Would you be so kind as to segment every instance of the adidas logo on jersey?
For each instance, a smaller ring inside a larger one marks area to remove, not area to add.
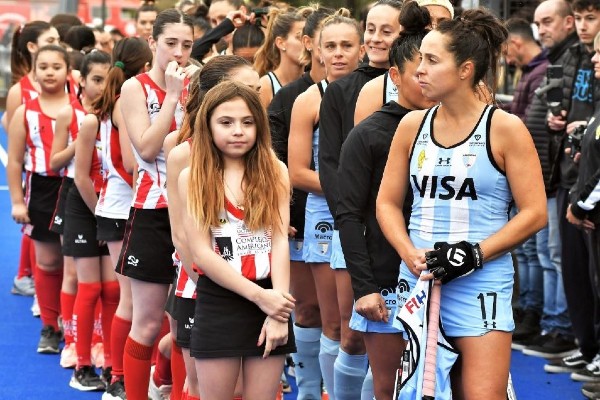
[[[127,264],[135,267],[138,266],[139,260],[140,259],[138,259],[132,255],[131,255],[127,257]]]
[[[457,183],[455,184],[456,177],[452,176],[442,176],[444,177],[423,175],[420,184],[416,175],[411,175],[413,183],[421,198],[428,197],[432,199],[437,198],[444,200],[449,200],[453,199],[457,200],[461,200],[466,197],[476,200],[478,199],[473,179],[469,177],[464,179],[460,186]],[[460,187],[457,192],[456,187]]]

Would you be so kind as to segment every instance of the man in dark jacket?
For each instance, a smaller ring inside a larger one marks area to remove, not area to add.
[[[576,366],[566,366],[556,354],[572,349],[572,328],[563,286],[561,265],[561,251],[556,194],[556,182],[550,181],[558,145],[555,136],[549,135],[547,126],[548,104],[546,94],[536,94],[527,112],[525,123],[532,136],[541,163],[546,191],[549,220],[548,225],[535,236],[538,258],[543,269],[544,303],[540,325],[542,331],[552,335],[539,337],[539,343],[533,335],[514,341],[530,346],[527,351],[536,351],[537,355],[552,356],[560,360],[551,362],[544,367],[547,372],[567,372]],[[549,0],[540,4],[535,11],[534,20],[538,28],[539,38],[547,54],[550,65],[562,65],[568,49],[580,41],[575,30],[573,13],[569,4],[563,0]],[[544,78],[540,89],[547,88],[550,82]],[[544,340],[550,337],[554,339]]]
[[[526,19],[516,18],[510,18],[505,25],[509,34],[507,39],[505,59],[507,63],[520,68],[522,74],[515,89],[511,105],[510,112],[525,121],[534,97],[534,93],[544,79],[548,63],[546,50],[543,50],[535,40],[532,27]],[[532,338],[540,332],[540,322],[543,306],[543,270],[537,253],[536,234],[515,250],[518,265],[519,287],[519,299],[518,304],[522,312],[522,319],[516,319],[516,327],[513,333],[513,348],[522,349],[531,342]]]
[[[596,366],[592,361],[599,349],[595,325],[600,322],[600,312],[594,307],[596,291],[589,274],[589,255],[584,232],[568,222],[566,216],[569,199],[569,191],[576,181],[578,173],[576,165],[570,155],[563,150],[568,146],[568,138],[580,124],[585,126],[594,113],[600,111],[600,85],[595,84],[591,59],[593,54],[593,41],[600,28],[600,0],[576,0],[572,5],[579,42],[568,49],[563,60],[564,71],[563,86],[563,109],[559,115],[549,115],[548,120],[548,128],[561,136],[561,145],[557,153],[557,162],[554,175],[558,184],[557,193],[557,203],[559,227],[562,249],[562,274],[566,298],[574,334],[578,341],[580,351],[571,356],[563,358],[556,366],[564,372],[573,371],[572,378],[585,381],[600,380],[600,366]],[[554,364],[550,363],[544,368],[552,368]],[[580,371],[588,371],[590,376],[585,375]]]

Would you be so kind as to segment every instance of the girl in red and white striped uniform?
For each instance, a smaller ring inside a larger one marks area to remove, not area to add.
[[[190,89],[186,105],[186,115],[181,130],[170,133],[165,140],[164,148],[167,159],[167,189],[170,206],[169,215],[172,228],[172,236],[176,251],[173,258],[178,266],[178,277],[174,288],[175,292],[175,299],[172,311],[168,310],[175,321],[171,327],[175,342],[172,348],[176,350],[181,347],[186,368],[186,383],[188,400],[199,399],[198,385],[194,362],[190,355],[190,342],[192,323],[195,307],[197,273],[193,271],[189,256],[189,252],[185,246],[185,235],[183,231],[183,219],[185,211],[181,206],[181,200],[178,194],[178,177],[182,169],[188,167],[191,153],[191,137],[198,112],[207,91],[224,80],[233,80],[244,83],[257,91],[260,86],[259,76],[250,63],[241,57],[232,55],[224,55],[212,59],[205,64],[198,76],[190,81]]]
[[[74,161],[75,149],[75,141],[85,115],[93,110],[92,103],[101,93],[104,88],[111,60],[108,54],[99,51],[95,51],[84,56],[80,67],[81,81],[80,97],[74,100],[61,110],[57,118],[54,140],[52,146],[50,165],[54,171],[63,171],[63,178],[52,222],[51,230],[61,235],[61,241],[64,230],[66,200],[75,175]],[[77,277],[75,263],[72,257],[63,253],[64,261],[63,278],[61,292],[61,308],[65,345],[61,353],[60,365],[64,368],[72,368],[76,366],[77,358],[72,328],[73,312],[77,290]]]
[[[51,45],[40,48],[36,56],[34,70],[36,78],[41,88],[40,96],[18,107],[10,123],[7,175],[11,198],[13,219],[18,223],[30,225],[35,248],[38,268],[36,275],[38,286],[37,292],[43,326],[42,333],[38,346],[38,353],[58,353],[60,337],[58,321],[62,275],[62,259],[59,236],[49,230],[53,210],[56,203],[61,182],[61,176],[50,168],[50,156],[56,117],[61,109],[70,102],[70,97],[64,90],[68,72],[68,55],[62,47]],[[23,166],[27,176],[26,193],[24,197],[21,185]]]
[[[152,53],[147,43],[139,38],[125,38],[117,43],[113,50],[114,65],[110,71],[107,85],[100,98],[95,104],[95,112],[100,121],[100,138],[102,149],[103,181],[95,211],[97,224],[97,239],[107,243],[113,267],[117,265],[122,245],[127,220],[133,197],[133,173],[135,162],[121,109],[120,89],[126,80],[146,71],[152,60]],[[109,337],[105,334],[105,341],[109,341],[112,361],[111,380],[102,399],[120,400],[125,398],[123,363],[124,346],[131,327],[132,311],[130,283],[127,277],[117,273],[116,275],[120,289],[119,303],[113,319]]]
[[[149,43],[156,53],[151,70],[125,82],[122,91],[122,112],[138,166],[138,177],[132,206],[126,228],[123,246],[116,271],[130,278],[133,308],[132,328],[126,343],[124,358],[125,386],[128,400],[147,399],[152,348],[162,324],[169,285],[173,282],[175,272],[171,256],[173,251],[167,206],[166,183],[166,169],[163,148],[163,142],[168,133],[178,128],[182,121],[188,77],[196,71],[197,67],[187,66],[193,42],[193,23],[190,17],[174,9],[168,9],[158,14]]]
[[[29,100],[36,98],[41,90],[39,85],[35,80],[33,69],[33,58],[38,49],[46,44],[59,44],[59,35],[56,29],[46,22],[42,21],[33,21],[19,28],[14,32],[12,40],[11,63],[11,69],[13,85],[8,92],[6,102],[6,111],[2,117],[2,126],[7,130],[14,113],[19,106]],[[32,242],[28,235],[24,233],[21,244],[21,253],[18,272],[14,282],[13,292],[31,295],[33,291],[33,283],[32,276],[36,262]]]
[[[201,271],[197,284],[197,297],[191,341],[191,354],[195,359],[201,399],[232,399],[240,368],[243,368],[243,398],[275,399],[286,354],[296,352],[290,317],[294,304],[289,292],[289,246],[287,241],[290,189],[286,167],[277,158],[271,147],[268,119],[256,91],[240,83],[226,80],[207,92],[195,123],[190,166],[181,172],[178,183],[182,209],[186,210],[185,236],[191,259]]]

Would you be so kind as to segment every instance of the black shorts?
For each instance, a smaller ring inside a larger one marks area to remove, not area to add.
[[[124,236],[125,228],[127,221],[126,219],[115,219],[103,217],[96,215],[97,229],[97,239],[102,241],[111,242],[115,242],[122,241]]]
[[[190,353],[195,358],[254,357],[262,357],[264,350],[264,343],[260,347],[256,344],[266,317],[257,305],[243,297],[218,285],[202,274],[198,279],[196,292],[197,296],[191,339]],[[273,349],[270,355],[283,355],[297,352],[296,351],[291,319],[288,323],[288,339],[287,344]],[[255,282],[263,288],[273,288],[270,278]]]
[[[174,316],[172,315],[177,322],[177,327],[176,344],[180,347],[188,349],[190,348],[191,333],[194,322],[196,300],[194,299],[184,298],[175,296]]]
[[[76,186],[72,185],[67,196],[67,206],[65,212],[66,219],[64,224],[62,252],[64,256],[79,257],[92,257],[105,256],[109,255],[108,248],[106,245],[100,246],[97,237],[95,216],[86,205],[79,192]]]
[[[59,234],[63,234],[64,230],[65,212],[67,197],[70,187],[74,184],[73,178],[63,177],[61,185],[59,191],[58,199],[55,208],[50,228],[51,231]]]
[[[48,177],[33,173],[30,178],[28,191],[29,195],[28,212],[32,227],[30,237],[34,240],[42,242],[60,242],[60,238],[58,234],[50,231],[50,226],[53,219],[53,212],[57,203],[59,190],[63,179],[59,177]]]
[[[131,208],[129,218],[126,225],[121,253],[116,268],[116,272],[134,279],[152,283],[171,284],[177,269],[173,265],[172,255],[174,248],[172,243],[168,209],[145,209]]]

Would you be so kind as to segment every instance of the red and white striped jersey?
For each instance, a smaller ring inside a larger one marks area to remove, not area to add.
[[[26,131],[26,149],[24,161],[24,170],[44,176],[61,176],[61,174],[54,172],[50,167],[50,157],[56,120],[43,113],[38,98],[25,102],[24,122]]]
[[[175,292],[175,296],[183,298],[192,299],[196,299],[196,285],[189,276],[183,266],[182,262],[179,257],[176,249],[173,254],[173,260],[174,264],[177,268],[177,278]]]
[[[244,212],[225,199],[225,209],[219,215],[220,226],[210,228],[212,244],[215,252],[230,264],[232,268],[248,279],[254,281],[264,279],[270,276],[272,238],[271,229],[261,229],[253,232],[249,230],[244,222]]]
[[[100,192],[95,212],[96,215],[113,219],[127,219],[133,197],[133,177],[124,168],[118,129],[112,123],[111,118],[105,118],[100,124],[100,138],[102,154],[103,174],[102,186]]]
[[[142,159],[134,147],[133,151],[138,165],[138,177],[136,185],[136,190],[132,206],[135,208],[154,209],[159,209],[168,207],[166,186],[166,159],[162,148],[153,162],[147,162]],[[159,87],[150,77],[146,72],[135,77],[141,84],[146,97],[147,109],[151,123],[157,118],[166,95],[166,92]],[[183,119],[185,99],[187,96],[187,90],[186,88],[178,102],[169,130],[170,132],[180,128]]]
[[[31,82],[27,74],[21,78],[19,82],[21,87],[21,105],[28,101],[37,98],[39,94]]]
[[[75,99],[71,102],[72,114],[71,123],[69,126],[68,145],[71,145],[77,137],[80,128],[84,118],[87,113],[81,104],[79,100]],[[74,178],[75,166],[73,158],[65,168],[63,175],[70,178]]]

